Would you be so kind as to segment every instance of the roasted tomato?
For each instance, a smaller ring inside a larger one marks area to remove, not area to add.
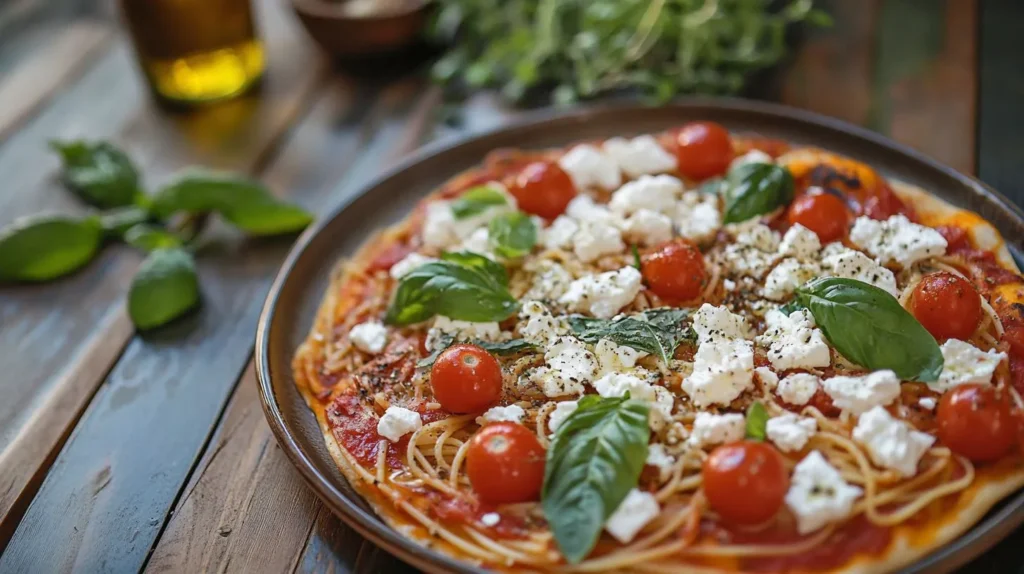
[[[684,239],[675,239],[660,246],[641,257],[641,271],[650,289],[660,297],[676,301],[692,300],[700,294],[707,282],[707,272],[703,256],[696,245]]]
[[[724,174],[735,156],[729,132],[719,124],[712,122],[693,122],[683,126],[676,135],[678,171],[687,178],[701,180]]]
[[[764,523],[775,515],[782,507],[785,495],[789,487],[789,476],[781,454],[769,443],[744,441],[717,447],[703,463],[703,489],[709,504],[725,521],[740,525],[752,525]]]
[[[473,489],[483,502],[494,504],[507,504],[538,500],[544,477],[545,463],[545,451],[534,433],[522,425],[511,422],[497,422],[481,428],[471,440],[466,456],[466,471]]]
[[[938,436],[940,441],[954,452],[976,462],[988,462],[996,460],[1009,453],[1016,443],[1018,422],[1012,414],[1007,396],[1000,396],[993,386],[978,384],[963,384],[945,393],[937,406]]]
[[[966,340],[973,334],[982,316],[982,308],[980,296],[971,282],[952,273],[942,271],[926,275],[915,287],[910,302],[910,310],[917,320],[937,339],[952,338]]]
[[[809,192],[795,199],[788,209],[788,220],[791,225],[799,224],[809,229],[815,233],[823,244],[838,240],[847,234],[850,222],[851,213],[843,200],[835,194],[812,188]]]
[[[492,355],[479,346],[468,344],[460,344],[452,346],[440,353],[432,367],[430,380],[434,396],[444,409],[453,413],[472,413],[481,412],[498,402],[502,391],[502,374],[500,364]]]
[[[507,183],[508,190],[515,198],[520,209],[525,212],[551,220],[562,214],[570,202],[576,195],[574,184],[566,172],[553,162],[540,161],[528,164],[513,178]]]

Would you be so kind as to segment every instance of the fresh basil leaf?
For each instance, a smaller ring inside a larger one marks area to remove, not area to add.
[[[872,285],[852,279],[838,278],[822,278],[811,281],[796,290],[796,297],[800,304],[808,309],[825,336],[838,352],[855,363],[873,370],[892,369],[901,379],[933,382],[937,380],[943,368],[943,357],[935,339],[891,294]]]
[[[146,222],[150,217],[147,208],[132,205],[116,208],[105,212],[99,215],[100,226],[109,237],[120,238],[133,226]]]
[[[574,564],[585,558],[593,548],[607,519],[616,509],[631,489],[636,486],[647,457],[650,432],[648,426],[649,409],[646,403],[626,398],[604,398],[590,395],[579,401],[579,407],[559,426],[548,450],[541,498],[542,508],[557,543],[568,562]]]
[[[498,215],[488,223],[488,239],[497,254],[507,259],[516,259],[529,253],[537,243],[537,228],[533,220],[525,213],[517,211]]]
[[[788,316],[794,312],[798,310],[804,309],[804,308],[797,299],[794,299],[779,307],[779,311]]]
[[[501,321],[514,314],[518,309],[518,303],[508,290],[508,278],[504,267],[481,255],[469,252],[444,253],[441,260],[427,263],[411,271],[401,278],[384,321],[393,325],[406,325],[419,322],[439,314],[458,320],[478,322]]]
[[[631,246],[631,251],[633,256],[634,262],[634,267],[637,269],[642,271],[642,265],[641,258],[638,247],[635,244]]]
[[[125,242],[132,246],[147,252],[154,251],[158,249],[164,249],[181,247],[182,243],[181,239],[174,234],[164,229],[143,223],[134,226],[124,233],[124,238]]]
[[[481,213],[492,206],[507,205],[507,200],[505,195],[493,187],[484,185],[471,188],[461,195],[451,203],[451,207],[452,213],[455,219],[464,219]]]
[[[766,427],[769,417],[767,411],[761,402],[755,401],[749,407],[746,414],[746,438],[751,440],[762,441],[766,440]]]
[[[455,341],[454,337],[447,335],[443,335],[435,348],[430,355],[417,362],[417,367],[429,367],[433,365],[439,355],[448,348],[457,343],[468,343],[478,346],[491,353],[500,356],[517,354],[536,350],[535,345],[522,339],[514,339],[506,341],[494,342],[472,339],[465,341]]]
[[[129,157],[121,150],[107,142],[63,141],[50,141],[50,147],[60,155],[63,161],[62,177],[68,187],[77,195],[91,205],[102,208],[110,208],[131,205],[140,193],[138,172]]]
[[[199,287],[195,263],[191,254],[185,250],[180,248],[156,249],[143,261],[130,286],[128,297],[128,307],[129,315],[136,327],[143,330],[161,326],[181,316],[197,305],[199,301]]]
[[[626,346],[658,356],[667,365],[679,344],[684,340],[696,338],[691,329],[683,324],[691,312],[685,309],[661,308],[644,311],[637,315],[614,319],[602,319],[573,314],[567,318],[571,329],[582,340],[589,343],[596,343],[601,339],[609,339],[617,344]]]
[[[178,212],[197,213],[214,212],[220,214],[223,218],[249,235],[261,236],[293,233],[304,229],[313,219],[312,215],[302,208],[277,199],[261,183],[228,175],[195,172],[183,176],[173,183],[163,188],[151,198],[150,210],[157,218],[166,219]]]
[[[775,164],[755,163],[747,163],[737,167],[729,173],[725,191],[725,223],[738,223],[769,212],[792,201],[794,194],[794,180],[788,170]]]
[[[16,220],[0,231],[0,280],[34,282],[48,281],[73,272],[90,262],[97,254],[102,243],[103,233],[98,219],[94,217],[79,219],[57,215],[37,215]]]

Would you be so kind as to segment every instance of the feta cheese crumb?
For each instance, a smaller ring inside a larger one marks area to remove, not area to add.
[[[642,209],[652,210],[658,213],[669,213],[676,207],[675,197],[682,193],[684,188],[682,182],[673,176],[665,175],[652,176],[644,175],[637,179],[627,183],[613,193],[608,205],[609,209],[614,213],[624,216],[630,215]]]
[[[892,271],[882,266],[861,252],[847,248],[840,243],[831,243],[822,252],[822,269],[826,276],[831,276],[858,280],[872,285],[888,292],[895,297],[900,297],[895,277]]]
[[[648,451],[648,456],[644,464],[657,468],[659,473],[660,480],[664,481],[668,479],[676,463],[676,459],[666,451],[664,445],[660,444],[650,444]]]
[[[578,407],[578,401],[572,400],[570,401],[562,401],[557,403],[554,410],[548,415],[547,425],[550,432],[554,433],[557,429]]]
[[[605,530],[621,543],[626,544],[632,541],[644,526],[657,517],[660,512],[660,506],[653,494],[633,488],[607,520],[605,524]]]
[[[792,257],[781,260],[771,271],[766,278],[762,293],[765,298],[777,301],[783,301],[795,292],[798,287],[820,275],[822,271],[816,262],[804,262]]]
[[[733,231],[736,243],[753,247],[763,252],[768,253],[776,252],[780,244],[780,238],[779,233],[773,230],[768,226],[761,223],[758,218],[755,218],[729,227]]]
[[[982,351],[969,343],[954,339],[948,339],[940,348],[944,360],[943,369],[935,386],[936,390],[945,391],[962,384],[971,383],[990,384],[995,371],[999,364],[1008,358],[1006,353],[991,351]]]
[[[858,217],[850,232],[850,239],[852,243],[863,249],[879,260],[883,264],[896,263],[904,268],[908,268],[918,261],[928,258],[945,254],[947,242],[939,232],[931,228],[913,223],[903,215],[896,214],[883,221],[878,221],[865,216]]]
[[[491,527],[496,526],[500,522],[501,516],[495,512],[485,513],[485,514],[481,516],[481,522],[484,526]]]
[[[894,401],[900,394],[900,380],[892,370],[881,370],[862,376],[837,376],[824,380],[822,384],[826,392],[832,399],[835,406],[858,415],[878,406],[885,406]]]
[[[775,369],[784,371],[789,369],[825,367],[830,365],[831,357],[829,348],[820,330],[816,328],[813,318],[809,311],[802,309],[791,312],[789,316],[779,310],[770,310],[765,317],[767,328],[764,334],[757,338],[758,344],[768,347],[767,357]]]
[[[572,245],[572,238],[579,229],[579,225],[573,218],[563,215],[559,215],[551,224],[550,226],[543,230],[541,240],[545,247],[549,249],[569,249]]]
[[[549,397],[557,397],[569,395],[579,395],[583,393],[585,383],[593,380],[597,370],[597,362],[595,356],[582,341],[570,336],[562,336],[554,340],[545,352],[546,365],[533,369],[529,375],[529,379],[538,385],[543,393]]]
[[[598,360],[600,367],[600,374],[602,375],[614,372],[627,372],[635,368],[637,361],[641,358],[647,356],[646,352],[640,351],[624,345],[620,345],[608,339],[601,339],[595,346],[594,352]]]
[[[437,260],[436,258],[427,256],[414,252],[405,256],[404,258],[393,264],[389,270],[389,274],[393,279],[398,280],[417,268]]]
[[[349,337],[352,343],[361,351],[372,354],[380,353],[385,347],[388,333],[386,328],[380,321],[368,321],[356,325],[349,331]]]
[[[717,205],[717,198],[710,194],[704,194],[698,191],[689,191],[684,193],[677,204],[675,218],[681,237],[700,243],[712,240],[722,225],[722,217]]]
[[[631,266],[627,266],[615,271],[582,277],[572,282],[564,295],[559,299],[560,303],[576,311],[587,312],[596,317],[607,319],[612,317],[632,301],[640,291],[642,276],[639,270]]]
[[[699,448],[735,442],[742,440],[745,434],[745,415],[735,413],[721,414],[716,414],[705,412],[699,412],[696,416],[690,436],[687,442],[692,447]]]
[[[598,219],[599,220],[585,221],[581,222],[580,228],[573,236],[573,252],[582,262],[592,262],[603,256],[624,252],[626,246],[622,239],[622,234],[618,227],[608,222]]]
[[[895,470],[905,477],[916,475],[918,463],[924,454],[935,442],[935,438],[928,434],[914,430],[904,422],[893,418],[882,406],[876,406],[860,416],[852,435],[854,439],[865,445],[873,462],[878,466]]]
[[[751,387],[754,369],[752,343],[744,340],[722,340],[700,344],[696,354],[691,375],[682,381],[682,389],[698,407],[705,407],[716,404],[726,406]]]
[[[652,135],[642,135],[628,140],[621,137],[612,138],[604,142],[603,150],[614,159],[625,173],[632,178],[636,178],[642,175],[668,172],[674,170],[677,162],[676,158],[662,147]]]
[[[416,412],[402,407],[394,406],[389,406],[378,422],[377,429],[378,434],[386,438],[392,442],[397,442],[406,434],[417,431],[423,426],[420,414]]]
[[[584,189],[599,188],[608,190],[617,188],[621,183],[621,176],[618,164],[613,158],[596,147],[589,144],[582,144],[574,147],[558,160],[558,164],[570,177],[577,189]]]
[[[934,410],[937,405],[937,400],[933,397],[921,397],[918,402],[919,406],[927,410]]]
[[[838,471],[824,458],[820,452],[815,450],[809,453],[794,469],[789,489],[785,497],[786,504],[797,518],[798,533],[805,534],[818,530],[830,522],[840,520],[850,515],[854,502],[864,493],[861,488],[846,483]]]
[[[528,299],[541,299],[554,301],[563,295],[573,280],[572,275],[561,265],[557,262],[549,259],[534,259],[528,260],[522,269],[533,274],[529,289],[521,298]]]
[[[809,440],[817,430],[817,423],[815,419],[810,417],[801,417],[793,413],[786,413],[780,416],[769,419],[766,428],[766,437],[772,442],[783,452],[793,452],[802,450]]]
[[[490,408],[482,415],[476,419],[477,424],[482,425],[495,422],[513,422],[520,423],[525,415],[525,410],[516,405],[510,405],[508,406],[498,406]]]
[[[775,389],[778,385],[780,381],[778,375],[768,367],[755,367],[755,373],[763,386],[769,390]]]
[[[615,397],[623,397],[628,391],[630,398],[648,402],[650,406],[650,414],[649,421],[650,425],[655,431],[659,430],[670,417],[675,402],[671,392],[663,387],[645,382],[635,375],[619,373],[608,373],[594,382],[593,386],[600,396],[608,398]]]
[[[816,233],[798,223],[790,228],[785,234],[779,246],[779,251],[780,255],[802,259],[809,259],[815,257],[822,248],[820,241]]]
[[[743,316],[733,313],[724,306],[715,306],[705,302],[692,317],[692,327],[698,337],[698,341],[702,344],[710,342],[733,339],[746,339],[749,335],[749,329]]]
[[[489,206],[481,212],[461,219],[456,219],[452,211],[452,203],[448,201],[435,201],[428,204],[426,210],[422,233],[423,242],[426,247],[439,250],[452,248],[468,238],[475,231],[487,225],[490,220],[499,214],[511,211],[516,208],[516,201],[500,182],[490,182],[485,185],[502,193],[506,199],[505,204]]]
[[[458,340],[467,340],[474,339],[490,341],[497,341],[501,336],[500,325],[496,322],[470,322],[452,319],[438,314],[435,319],[433,325],[428,332],[426,342],[427,349],[431,351],[436,350],[442,336],[451,336]]]
[[[631,243],[643,246],[651,246],[666,242],[672,238],[673,230],[672,220],[666,215],[647,209],[639,209],[623,221],[621,229],[624,238]]]
[[[562,318],[553,316],[546,306],[537,301],[528,300],[523,303],[519,318],[526,323],[519,323],[519,335],[528,342],[540,346],[545,346],[559,338],[570,333],[569,324]]]
[[[780,397],[786,402],[793,405],[801,406],[806,404],[814,395],[818,391],[820,379],[816,376],[808,373],[794,373],[782,379],[778,384],[777,391]]]

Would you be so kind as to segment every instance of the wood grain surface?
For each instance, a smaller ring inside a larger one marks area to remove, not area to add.
[[[0,364],[10,376],[0,378],[0,572],[413,572],[412,568],[366,541],[331,514],[306,487],[272,437],[260,407],[251,362],[254,326],[264,296],[290,241],[247,241],[219,225],[213,229],[200,255],[203,310],[144,337],[135,334],[123,310],[124,290],[140,258],[127,248],[110,248],[84,271],[46,286],[0,287]],[[441,92],[428,86],[423,75],[425,52],[331,73],[282,0],[257,0],[270,61],[268,78],[259,94],[187,114],[165,113],[150,101],[108,4],[97,0],[15,0],[0,4],[0,222],[40,210],[81,213],[87,210],[62,190],[55,177],[58,163],[45,148],[49,138],[109,138],[126,147],[144,170],[148,186],[158,185],[186,165],[199,164],[257,175],[276,192],[318,212],[328,211],[418,146],[499,126],[517,114],[485,92],[461,104],[457,124],[440,123]],[[868,126],[997,186],[1020,203],[1024,201],[1022,115],[1024,36],[1019,30],[1024,11],[1015,0],[823,0],[838,25],[806,33],[794,58],[768,81],[778,90],[757,90],[787,103]],[[1003,573],[1024,563],[1024,531],[1019,531],[964,571]]]

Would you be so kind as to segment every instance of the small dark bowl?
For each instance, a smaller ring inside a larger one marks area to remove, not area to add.
[[[400,11],[365,15],[353,15],[346,6],[351,0],[289,0],[303,25],[315,41],[332,57],[343,58],[397,51],[413,43],[420,38],[427,21],[430,5],[429,0],[409,0],[408,7]]]

